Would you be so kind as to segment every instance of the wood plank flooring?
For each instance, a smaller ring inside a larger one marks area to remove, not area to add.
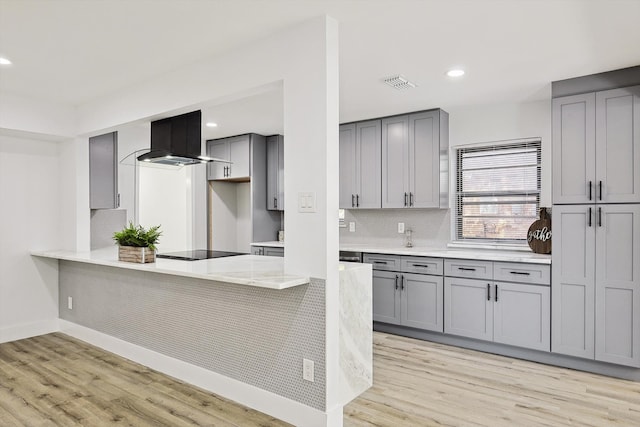
[[[640,426],[640,383],[610,378],[381,333],[374,333],[374,386],[346,407],[344,413],[345,426],[570,426]],[[283,426],[287,424],[62,334],[56,333],[0,345],[0,426],[190,426]]]

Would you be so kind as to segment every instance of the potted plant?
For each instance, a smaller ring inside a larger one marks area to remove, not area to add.
[[[155,262],[156,244],[161,236],[160,225],[151,227],[147,230],[140,225],[136,226],[131,221],[129,225],[120,231],[114,233],[113,238],[119,246],[119,260],[129,262],[144,263]]]

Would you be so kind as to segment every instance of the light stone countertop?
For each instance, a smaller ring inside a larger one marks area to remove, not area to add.
[[[117,246],[86,252],[60,251],[32,251],[31,255],[35,256],[107,266],[186,277],[273,289],[284,289],[309,283],[309,277],[284,274],[284,258],[250,255],[243,255],[195,261],[176,260],[159,258],[153,263],[135,263],[118,261],[118,253]]]
[[[349,251],[407,256],[419,256],[443,258],[480,260],[504,262],[514,262],[551,265],[551,255],[539,254],[526,251],[493,250],[485,249],[456,249],[452,248],[448,249],[423,247],[415,247],[409,248],[398,246],[386,246],[367,243],[342,243],[338,246],[340,250]],[[269,242],[258,242],[252,243],[252,246],[278,247],[284,247],[284,242],[271,241]]]

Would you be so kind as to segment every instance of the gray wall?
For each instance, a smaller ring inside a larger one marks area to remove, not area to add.
[[[274,290],[159,274],[65,261],[60,261],[59,279],[60,287],[59,309],[61,318],[143,347],[241,381],[320,410],[325,410],[325,284],[324,280],[312,279],[310,284],[283,290]],[[315,383],[302,380],[302,358],[312,359],[315,363]],[[68,296],[73,296],[73,311],[67,308]]]

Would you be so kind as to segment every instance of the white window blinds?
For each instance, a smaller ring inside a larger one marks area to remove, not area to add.
[[[467,241],[502,242],[508,243],[525,242],[528,228],[537,217],[540,197],[541,177],[541,140],[535,140],[526,142],[457,149],[456,231],[458,240]]]

